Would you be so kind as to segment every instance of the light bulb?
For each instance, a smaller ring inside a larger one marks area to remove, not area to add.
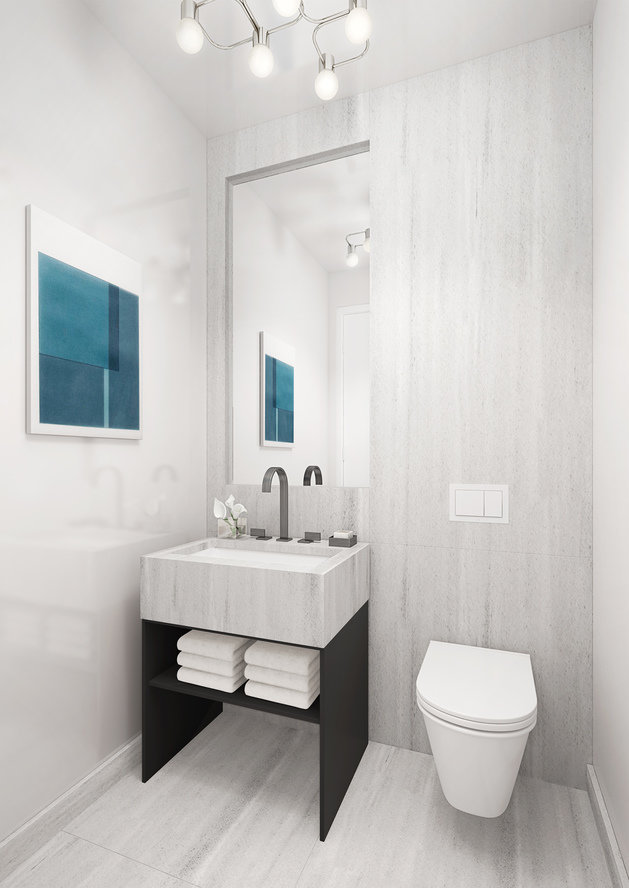
[[[346,263],[348,267],[353,268],[357,266],[359,260],[357,252],[355,247],[350,245],[348,248],[346,259]]]
[[[370,254],[370,229],[366,229],[365,236],[365,240],[363,244],[363,247],[366,253]]]
[[[317,96],[321,99],[325,101],[331,100],[337,94],[339,86],[338,78],[334,70],[323,68],[318,74],[315,80],[314,86]]]
[[[189,54],[196,54],[202,49],[204,41],[204,36],[200,25],[194,18],[185,17],[180,20],[177,28],[176,37],[178,44],[183,51]]]
[[[345,31],[347,38],[351,43],[359,45],[365,43],[370,37],[372,33],[372,23],[371,18],[366,8],[356,6],[347,16],[345,22]]]
[[[282,16],[288,18],[296,15],[300,7],[301,0],[273,0],[273,5],[277,13]]]
[[[249,66],[251,71],[256,77],[263,78],[267,77],[273,69],[274,65],[274,59],[271,49],[264,43],[258,43],[253,46],[249,56]]]

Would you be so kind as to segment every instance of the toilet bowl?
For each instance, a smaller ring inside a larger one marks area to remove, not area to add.
[[[528,737],[536,722],[537,700],[529,655],[470,646],[431,641],[417,678],[417,702],[425,722],[438,776],[446,799],[454,807],[464,812],[487,818],[500,816],[508,806]]]

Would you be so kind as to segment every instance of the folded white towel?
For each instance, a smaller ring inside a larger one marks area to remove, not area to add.
[[[246,645],[253,643],[247,638],[221,634],[199,630],[191,630],[178,639],[177,645],[178,649],[186,652],[224,660],[235,661],[242,657],[243,649]]]
[[[177,657],[177,663],[181,666],[205,672],[212,673],[228,677],[233,678],[242,673],[244,665],[244,660],[241,655],[237,660],[224,660],[180,651]]]
[[[337,531],[333,533],[333,537],[337,539],[343,539],[348,540],[352,538],[356,533],[352,530],[350,531]]]
[[[314,663],[319,663],[319,650],[261,641],[257,641],[246,650],[244,657],[247,664],[270,668],[301,675],[309,675]]]
[[[304,692],[271,686],[262,683],[249,680],[246,684],[244,689],[246,694],[250,696],[275,702],[303,709],[308,709],[319,695],[319,689],[318,685],[310,694]]]
[[[254,665],[246,665],[245,670],[245,677],[257,682],[281,688],[294,690],[310,694],[320,683],[320,673],[318,668],[307,675],[301,675]]]
[[[229,677],[184,667],[180,667],[177,672],[177,677],[179,681],[227,692],[232,693],[246,681],[244,675],[244,668],[239,675],[234,677]]]

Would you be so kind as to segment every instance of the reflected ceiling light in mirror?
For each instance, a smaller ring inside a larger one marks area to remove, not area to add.
[[[370,227],[362,231],[354,232],[346,235],[347,250],[346,259],[346,263],[348,267],[353,268],[357,266],[359,261],[358,249],[362,248],[366,253],[370,254]]]
[[[371,36],[373,28],[371,18],[366,7],[367,5],[366,0],[351,0],[349,13],[345,21],[345,33],[349,41],[357,46],[367,42]]]
[[[339,85],[336,69],[360,59],[367,53],[372,29],[371,19],[367,10],[367,0],[351,0],[345,9],[322,18],[312,17],[305,11],[304,0],[273,0],[274,10],[287,21],[268,29],[262,26],[251,9],[248,0],[232,0],[242,9],[252,30],[251,34],[231,44],[222,44],[213,39],[199,19],[199,10],[214,0],[181,0],[181,20],[177,29],[177,40],[181,49],[190,54],[199,52],[205,40],[219,50],[229,50],[250,44],[249,68],[256,77],[265,78],[272,72],[274,65],[273,55],[268,42],[272,34],[291,27],[303,20],[313,25],[312,38],[319,62],[319,72],[315,80],[315,91],[318,97],[325,101],[332,99],[337,93]],[[350,43],[363,46],[360,52],[336,62],[330,53],[322,51],[319,42],[319,34],[323,28],[345,18],[345,32]]]
[[[347,250],[346,263],[348,267],[352,268],[357,266],[359,259],[356,246],[349,243]]]

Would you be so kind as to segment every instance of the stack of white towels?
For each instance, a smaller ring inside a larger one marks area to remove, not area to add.
[[[262,641],[257,641],[244,650],[246,686],[244,690],[247,695],[307,710],[319,695],[320,689],[320,658],[318,650]]]
[[[179,638],[177,644],[179,651],[177,658],[178,665],[177,678],[183,682],[232,693],[246,681],[244,655],[247,647],[254,643],[247,638],[221,634],[199,630],[191,630]]]

